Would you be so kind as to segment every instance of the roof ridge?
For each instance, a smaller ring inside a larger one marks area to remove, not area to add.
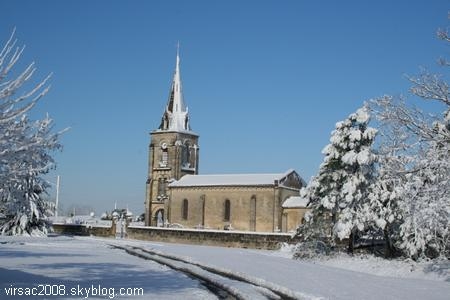
[[[279,172],[277,173],[224,173],[206,174],[202,174],[192,175],[194,176],[224,176],[241,175],[285,175],[288,173]],[[191,175],[193,174],[189,174]]]

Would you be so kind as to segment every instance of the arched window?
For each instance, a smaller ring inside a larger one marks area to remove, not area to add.
[[[190,157],[191,155],[190,150],[190,146],[189,142],[185,142],[185,143],[182,148],[182,167],[187,168],[191,167],[190,166]]]
[[[158,200],[164,200],[165,197],[166,199],[167,194],[167,190],[168,182],[166,178],[159,178],[158,181]]]
[[[186,114],[184,125],[184,129],[186,130],[190,130],[189,125],[189,118]]]
[[[230,219],[231,215],[231,209],[230,200],[228,199],[226,199],[224,203],[224,221],[229,222],[231,218]]]
[[[163,178],[159,178],[158,181],[158,196],[164,195],[165,194],[164,191],[164,187],[163,183],[164,179]]]
[[[167,167],[168,165],[168,149],[166,148],[167,149],[162,149],[161,159],[160,166],[163,167]]]
[[[188,218],[188,200],[186,199],[184,199],[182,203],[182,209],[181,214],[182,212],[182,218],[183,220],[187,220]]]
[[[250,200],[250,231],[256,231],[256,195],[253,195]]]
[[[155,222],[157,227],[163,227],[164,225],[164,209],[160,209],[158,210],[157,210],[154,217],[156,222]]]
[[[207,195],[203,194],[200,196],[201,212],[201,225],[204,226],[205,224],[205,212],[206,200],[206,196]]]

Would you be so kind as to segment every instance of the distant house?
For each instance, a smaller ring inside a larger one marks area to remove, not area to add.
[[[145,224],[152,226],[165,226],[169,224],[192,228],[204,228],[266,232],[293,231],[302,221],[305,208],[297,203],[295,207],[288,204],[299,195],[299,189],[305,185],[304,180],[293,170],[289,170],[284,173],[266,174],[224,174],[198,175],[198,169],[200,149],[198,145],[199,135],[193,132],[190,127],[188,111],[183,99],[179,65],[179,56],[177,52],[176,66],[167,104],[164,111],[159,128],[151,132],[151,139],[149,149],[149,163],[146,190]]]

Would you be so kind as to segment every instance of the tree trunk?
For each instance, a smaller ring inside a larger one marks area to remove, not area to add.
[[[353,254],[354,250],[354,233],[355,232],[351,231],[348,241],[348,248],[347,250],[349,254]]]
[[[389,231],[389,227],[387,224],[383,231],[385,243],[384,250],[384,257],[387,258],[391,258],[393,255],[392,242],[390,238]]]

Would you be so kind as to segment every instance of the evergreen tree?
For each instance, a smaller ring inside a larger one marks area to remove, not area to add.
[[[367,106],[363,106],[345,120],[336,124],[336,129],[331,133],[330,144],[325,147],[322,152],[325,156],[324,160],[320,167],[318,175],[313,178],[307,188],[302,191],[302,195],[309,199],[309,206],[311,211],[307,216],[307,222],[305,229],[311,237],[326,234],[328,226],[331,244],[338,240],[349,239],[348,251],[353,252],[355,234],[366,229],[367,216],[363,212],[369,189],[373,182],[375,170],[375,156],[371,149],[377,130],[368,126],[370,117]]]

